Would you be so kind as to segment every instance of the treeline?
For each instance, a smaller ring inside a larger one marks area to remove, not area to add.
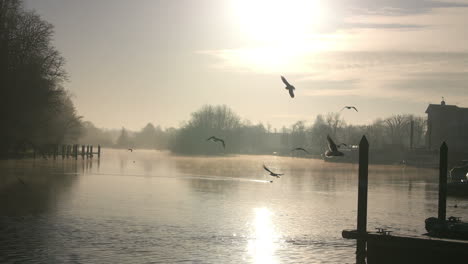
[[[327,147],[326,135],[334,137],[336,143],[345,143],[350,146],[357,145],[363,134],[367,136],[373,149],[406,149],[410,147],[411,126],[413,137],[412,147],[424,146],[425,140],[426,123],[424,118],[411,115],[396,115],[383,119],[379,119],[368,125],[348,125],[339,113],[329,113],[325,115],[318,115],[310,126],[306,126],[306,121],[299,121],[289,127],[283,127],[280,131],[272,130],[270,125],[254,124],[248,121],[241,121],[240,117],[226,106],[204,106],[199,111],[192,113],[192,117],[184,126],[179,129],[174,137],[175,141],[168,145],[170,150],[176,153],[191,154],[247,153],[267,154],[275,152],[279,154],[289,154],[292,148],[303,147],[313,154],[322,154]],[[213,135],[222,138],[226,141],[226,148],[212,142],[206,142],[206,138]]]
[[[82,132],[78,142],[80,144],[85,144],[100,145],[104,147],[121,148],[134,148],[153,149],[164,150],[169,148],[169,142],[173,141],[173,137],[177,129],[171,128],[163,130],[160,126],[155,127],[152,123],[149,123],[139,131],[131,131],[124,128],[120,129],[107,129],[97,128],[92,122],[86,121],[82,123]]]
[[[7,156],[11,153],[15,153],[22,149],[49,144],[73,143],[79,135],[81,126],[80,119],[69,96],[61,84],[68,78],[64,68],[64,59],[51,43],[53,35],[53,26],[34,12],[24,10],[21,0],[0,0],[0,115],[2,122],[2,129],[0,129],[0,156]]]
[[[383,119],[378,119],[368,125],[348,125],[339,113],[328,113],[324,115],[318,115],[308,126],[306,121],[299,121],[288,127],[284,127],[279,130],[271,128],[271,125],[262,123],[254,124],[247,120],[243,120],[231,109],[225,105],[217,106],[206,105],[197,111],[191,114],[191,118],[180,128],[161,129],[150,123],[137,132],[129,131],[124,128],[120,130],[104,130],[96,128],[90,123],[85,122],[84,141],[111,147],[128,148],[165,149],[178,154],[194,154],[211,155],[232,153],[237,154],[271,154],[275,152],[278,154],[289,155],[292,148],[299,147],[305,148],[312,154],[320,155],[327,147],[326,135],[330,135],[338,143],[346,143],[349,147],[357,145],[363,134],[367,136],[373,150],[383,149],[387,151],[408,149],[410,147],[411,125],[413,129],[413,148],[422,147],[425,143],[426,122],[424,118],[411,115],[396,115]],[[227,147],[223,148],[222,144],[205,140],[212,136],[224,139]]]

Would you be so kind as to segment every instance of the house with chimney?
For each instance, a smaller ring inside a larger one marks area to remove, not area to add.
[[[434,150],[439,148],[444,140],[446,142],[450,150],[461,152],[468,152],[468,108],[464,108],[453,105],[447,105],[443,99],[440,104],[429,104],[429,105],[425,112],[428,116],[427,123],[426,144],[429,149]]]

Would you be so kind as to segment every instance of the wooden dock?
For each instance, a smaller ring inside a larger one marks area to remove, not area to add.
[[[381,229],[376,232],[367,232],[367,203],[368,181],[368,161],[369,145],[364,135],[359,146],[358,208],[357,217],[357,230],[343,230],[342,237],[348,239],[357,239],[356,254],[356,263],[378,264],[415,263],[422,263],[426,264],[439,263],[468,263],[468,241],[432,237],[423,235],[419,236],[412,236],[391,234],[391,232]],[[439,190],[438,219],[441,221],[446,221],[447,170],[447,158],[448,148],[444,141],[441,147],[440,155],[439,174]]]
[[[63,159],[67,159],[69,158],[77,160],[79,156],[83,159],[92,159],[96,155],[98,159],[101,157],[101,147],[99,144],[97,147],[97,151],[94,151],[93,145],[84,145],[74,144],[70,145],[62,144],[64,145],[53,144],[50,144],[39,147],[34,146],[31,153],[25,152],[19,155],[28,157],[32,153],[32,158],[40,157],[45,158],[53,158],[54,160],[60,157]]]
[[[434,238],[427,236],[413,236],[378,233],[379,232],[369,232],[362,235],[355,230],[344,230],[342,233],[343,238],[354,239],[360,239],[366,241],[367,247],[367,264],[379,263],[383,264],[408,263],[468,263],[468,241]]]

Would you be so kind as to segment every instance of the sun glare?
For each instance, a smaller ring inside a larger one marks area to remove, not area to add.
[[[279,237],[276,232],[271,218],[272,214],[271,211],[266,208],[255,208],[254,210],[255,214],[253,223],[252,227],[253,227],[251,238],[248,242],[248,250],[253,258],[253,263],[277,263],[278,261],[275,256],[275,252],[278,246],[276,243]]]
[[[319,1],[315,0],[232,0],[232,10],[236,24],[238,24],[242,36],[249,40],[249,47],[238,50],[235,60],[240,64],[260,71],[277,72],[285,72],[286,69],[296,71],[304,65],[304,58],[306,54],[323,50],[330,41],[323,41],[323,38],[316,32],[324,15],[324,9],[319,5]]]
[[[319,3],[315,0],[233,0],[232,3],[234,15],[243,33],[253,40],[263,44],[282,43],[301,40],[308,36],[320,22],[322,13]]]

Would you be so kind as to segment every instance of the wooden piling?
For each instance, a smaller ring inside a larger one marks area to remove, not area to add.
[[[61,154],[63,160],[65,157],[65,147],[66,149],[65,145],[62,144],[62,147]]]
[[[56,144],[57,145],[53,145],[53,158],[55,161],[58,153],[58,145]]]
[[[93,145],[91,145],[90,148],[90,155],[92,159],[93,156]]]
[[[85,147],[83,144],[81,147],[81,153],[82,159],[84,159],[85,153]]]
[[[98,153],[97,151],[98,158],[99,160],[101,153],[101,147],[102,146],[98,145]]]
[[[414,131],[414,120],[411,120],[410,123],[410,149],[413,149],[413,145]]]
[[[445,221],[446,219],[446,208],[447,186],[447,173],[448,163],[447,165],[448,159],[448,149],[447,145],[444,141],[440,147],[439,180],[439,188],[438,211],[438,219],[441,220]]]
[[[86,148],[86,156],[88,159],[89,155],[89,145],[87,145]]]
[[[360,142],[359,147],[359,164],[358,187],[358,206],[357,227],[357,231],[363,238],[367,231],[367,203],[368,181],[368,166],[369,144],[365,136],[363,136]],[[357,239],[357,249],[356,253],[358,262],[361,262],[365,258],[366,254],[366,241],[363,239]]]
[[[78,158],[78,145],[76,144],[74,144],[74,152],[75,160],[79,159]]]

